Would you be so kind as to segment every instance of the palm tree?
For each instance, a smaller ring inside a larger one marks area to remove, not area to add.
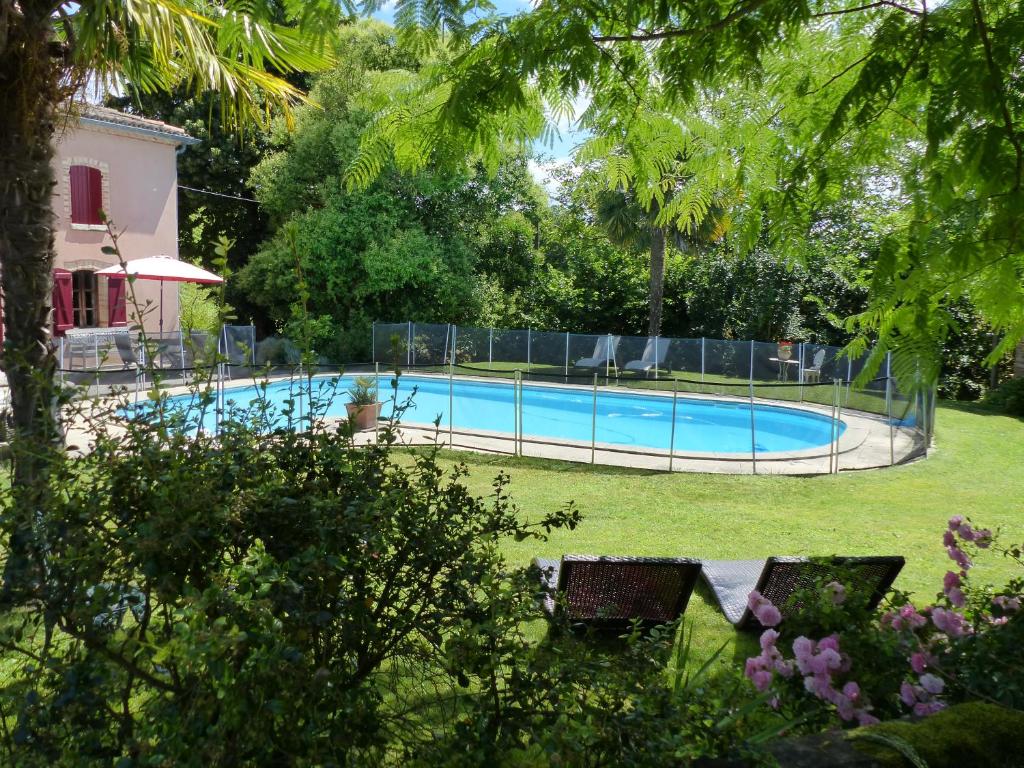
[[[658,223],[661,207],[656,199],[652,199],[649,208],[645,208],[632,192],[620,189],[606,190],[598,192],[595,202],[597,220],[607,232],[610,239],[618,245],[650,252],[648,336],[659,336],[661,331],[664,297],[665,263],[666,245],[670,240],[678,250],[699,254],[711,243],[721,239],[725,216],[724,209],[718,204],[713,205],[699,224],[685,231],[671,224]]]
[[[5,522],[12,539],[7,574],[26,568],[34,516],[45,507],[45,474],[60,443],[53,379],[55,364],[48,335],[54,243],[51,197],[55,181],[52,165],[54,138],[73,112],[72,99],[84,86],[117,89],[129,82],[142,93],[166,90],[184,83],[199,93],[212,90],[221,93],[223,116],[236,125],[265,120],[267,105],[288,111],[303,95],[282,77],[292,71],[321,69],[331,63],[325,39],[338,23],[338,4],[330,0],[283,4],[299,14],[293,27],[274,23],[281,10],[273,0],[82,0],[76,3],[47,0],[0,0],[0,272],[6,332],[2,364],[9,382],[13,415],[12,436],[14,515]]]

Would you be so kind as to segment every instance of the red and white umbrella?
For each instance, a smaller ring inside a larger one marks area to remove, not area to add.
[[[161,333],[163,329],[163,282],[185,282],[201,284],[223,284],[223,278],[204,269],[165,255],[158,255],[129,261],[123,266],[119,264],[100,270],[95,274],[105,276],[133,276],[137,279],[160,281],[160,316],[159,325]]]

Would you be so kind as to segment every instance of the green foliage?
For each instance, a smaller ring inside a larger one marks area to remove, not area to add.
[[[1010,415],[1024,417],[1024,378],[1012,378],[1003,383],[1000,387],[989,392],[982,401],[984,405]]]
[[[901,348],[896,374],[910,388],[939,380],[942,345],[958,325],[949,308],[966,297],[1000,341],[987,360],[994,364],[1024,336],[1024,239],[1018,221],[1024,198],[1024,107],[1016,83],[1024,36],[1024,9],[1010,0],[953,0],[936,6],[848,1],[820,4],[783,0],[622,3],[607,0],[586,5],[544,4],[508,19],[484,19],[471,35],[435,44],[436,60],[417,83],[404,82],[399,99],[379,102],[349,173],[350,184],[365,185],[393,159],[400,168],[419,169],[429,159],[485,158],[490,167],[498,147],[541,137],[583,92],[591,98],[577,125],[594,132],[581,157],[602,162],[611,189],[635,189],[645,207],[684,231],[701,222],[723,194],[740,253],[755,245],[763,231],[784,260],[797,256],[818,212],[850,197],[878,196],[889,210],[878,226],[879,254],[869,283],[869,305],[847,321],[855,353],[872,346],[872,358],[863,375],[872,376],[889,348]],[[402,17],[402,34],[427,42],[439,40],[433,12]]]
[[[356,152],[369,115],[359,105],[399,71],[415,78],[416,58],[393,39],[389,30],[381,25],[361,25],[349,31],[349,46],[337,67],[319,79],[310,94],[322,108],[301,110],[294,134],[278,134],[279,149],[254,169],[251,184],[277,230],[239,275],[239,289],[281,329],[289,332],[296,266],[285,230],[293,231],[301,269],[310,287],[309,310],[314,326],[314,348],[334,359],[367,359],[372,321],[399,318],[446,322],[471,320],[478,313],[480,290],[473,270],[482,258],[481,269],[508,282],[525,281],[534,258],[530,218],[539,203],[521,157],[508,157],[505,169],[491,180],[479,170],[436,172],[427,167],[407,175],[388,168],[370,188],[347,192],[341,180]]]
[[[356,405],[371,405],[377,402],[377,389],[373,378],[367,377],[356,377],[352,386],[348,389],[349,398],[349,402]]]
[[[397,434],[387,427],[379,444],[356,447],[346,421],[332,431],[313,418],[313,432],[275,429],[272,437],[246,425],[278,425],[295,407],[232,413],[214,442],[194,432],[195,417],[153,401],[138,418],[123,422],[104,408],[96,444],[84,457],[61,461],[48,479],[61,489],[45,517],[47,577],[5,620],[0,635],[8,674],[0,689],[6,728],[2,742],[6,764],[82,766],[128,760],[137,765],[377,764],[397,745],[416,753],[418,744],[434,739],[430,716],[452,711],[464,694],[485,689],[491,639],[516,645],[515,664],[525,664],[526,647],[517,630],[520,619],[535,612],[533,574],[508,568],[497,545],[502,538],[526,539],[578,521],[571,508],[522,524],[499,476],[488,499],[471,497],[461,480],[463,471],[443,472],[430,449],[399,465],[389,453]],[[330,380],[313,384],[314,415],[336,387]],[[195,404],[209,412],[214,392],[198,389]]]
[[[221,322],[221,316],[213,290],[198,285],[187,283],[181,283],[179,289],[179,320],[183,331],[204,331],[215,336],[220,332]]]

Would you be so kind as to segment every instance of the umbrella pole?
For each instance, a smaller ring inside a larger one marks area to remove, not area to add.
[[[163,293],[164,281],[160,279],[160,299],[159,332],[162,339],[163,333]]]

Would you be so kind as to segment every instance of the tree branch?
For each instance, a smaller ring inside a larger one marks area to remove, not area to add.
[[[995,62],[990,40],[988,27],[986,23],[978,0],[972,0],[972,6],[978,30],[986,56],[987,65],[994,89],[998,96],[1004,125],[1010,141],[1014,148],[1016,156],[1015,181],[1014,189],[1020,189],[1024,172],[1024,148],[1014,127],[1012,117],[1006,99],[1004,83]]]
[[[637,33],[618,35],[603,35],[593,36],[592,40],[596,43],[609,42],[641,42],[696,35],[718,30],[755,11],[769,0],[752,0],[745,6],[741,6],[717,21],[703,27],[695,28],[674,28],[655,31],[642,31]]]
[[[922,11],[888,0],[879,0],[860,6],[839,10],[823,12],[811,15],[810,18],[815,19],[849,14],[883,7],[887,7],[895,9],[911,15],[920,16],[925,15]]]

